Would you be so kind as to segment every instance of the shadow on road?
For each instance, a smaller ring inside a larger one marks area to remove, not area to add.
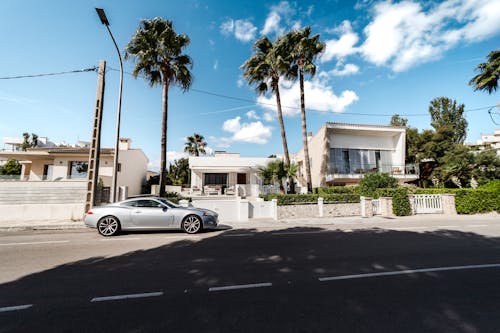
[[[500,240],[466,232],[443,230],[423,233],[375,229],[347,232],[317,228],[290,228],[264,232],[251,229],[214,232],[212,237],[182,240],[151,249],[130,252],[116,257],[94,257],[66,264],[0,285],[0,307],[15,304],[35,304],[32,310],[14,313],[0,313],[0,332],[20,331],[118,331],[122,332],[167,331],[235,332],[240,331],[315,332],[352,331],[383,332],[484,332],[499,326],[498,306],[500,302],[500,269],[465,271],[458,273],[435,272],[388,277],[327,282],[319,282],[317,278],[345,275],[447,266],[500,263]],[[164,296],[151,299],[90,303],[91,297],[164,291]],[[252,289],[219,293],[207,292],[210,287],[258,283],[272,282],[272,288]],[[24,320],[31,315],[37,320]]]

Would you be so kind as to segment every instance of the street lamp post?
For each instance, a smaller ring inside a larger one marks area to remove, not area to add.
[[[99,8],[95,8],[96,11],[100,19],[102,24],[105,25],[110,35],[116,49],[119,59],[120,71],[119,94],[117,115],[116,134],[116,139],[114,151],[113,176],[112,181],[111,198],[111,202],[116,202],[117,183],[118,161],[119,150],[120,128],[121,109],[122,93],[123,72],[122,57],[114,37],[109,27],[109,22],[103,9]]]

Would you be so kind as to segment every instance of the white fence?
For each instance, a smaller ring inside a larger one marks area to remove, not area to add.
[[[415,209],[417,214],[424,214],[443,213],[442,196],[438,194],[420,194],[414,195],[415,205]]]

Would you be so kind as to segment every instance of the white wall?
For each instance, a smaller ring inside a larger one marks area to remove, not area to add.
[[[358,135],[352,134],[330,134],[330,147],[333,148],[363,149],[384,150],[392,150],[396,148],[395,140],[393,136],[376,136],[364,135],[360,132]]]
[[[118,172],[117,186],[128,186],[128,195],[130,196],[142,194],[142,186],[146,181],[148,159],[141,150],[135,149],[129,150],[119,150],[119,163],[121,163],[121,171]]]

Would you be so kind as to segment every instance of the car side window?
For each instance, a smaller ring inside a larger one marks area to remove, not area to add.
[[[125,202],[120,205],[131,207],[137,207],[137,201],[127,201],[129,202]]]
[[[140,207],[157,208],[161,205],[157,202],[153,200],[138,200],[137,202],[137,206]]]

